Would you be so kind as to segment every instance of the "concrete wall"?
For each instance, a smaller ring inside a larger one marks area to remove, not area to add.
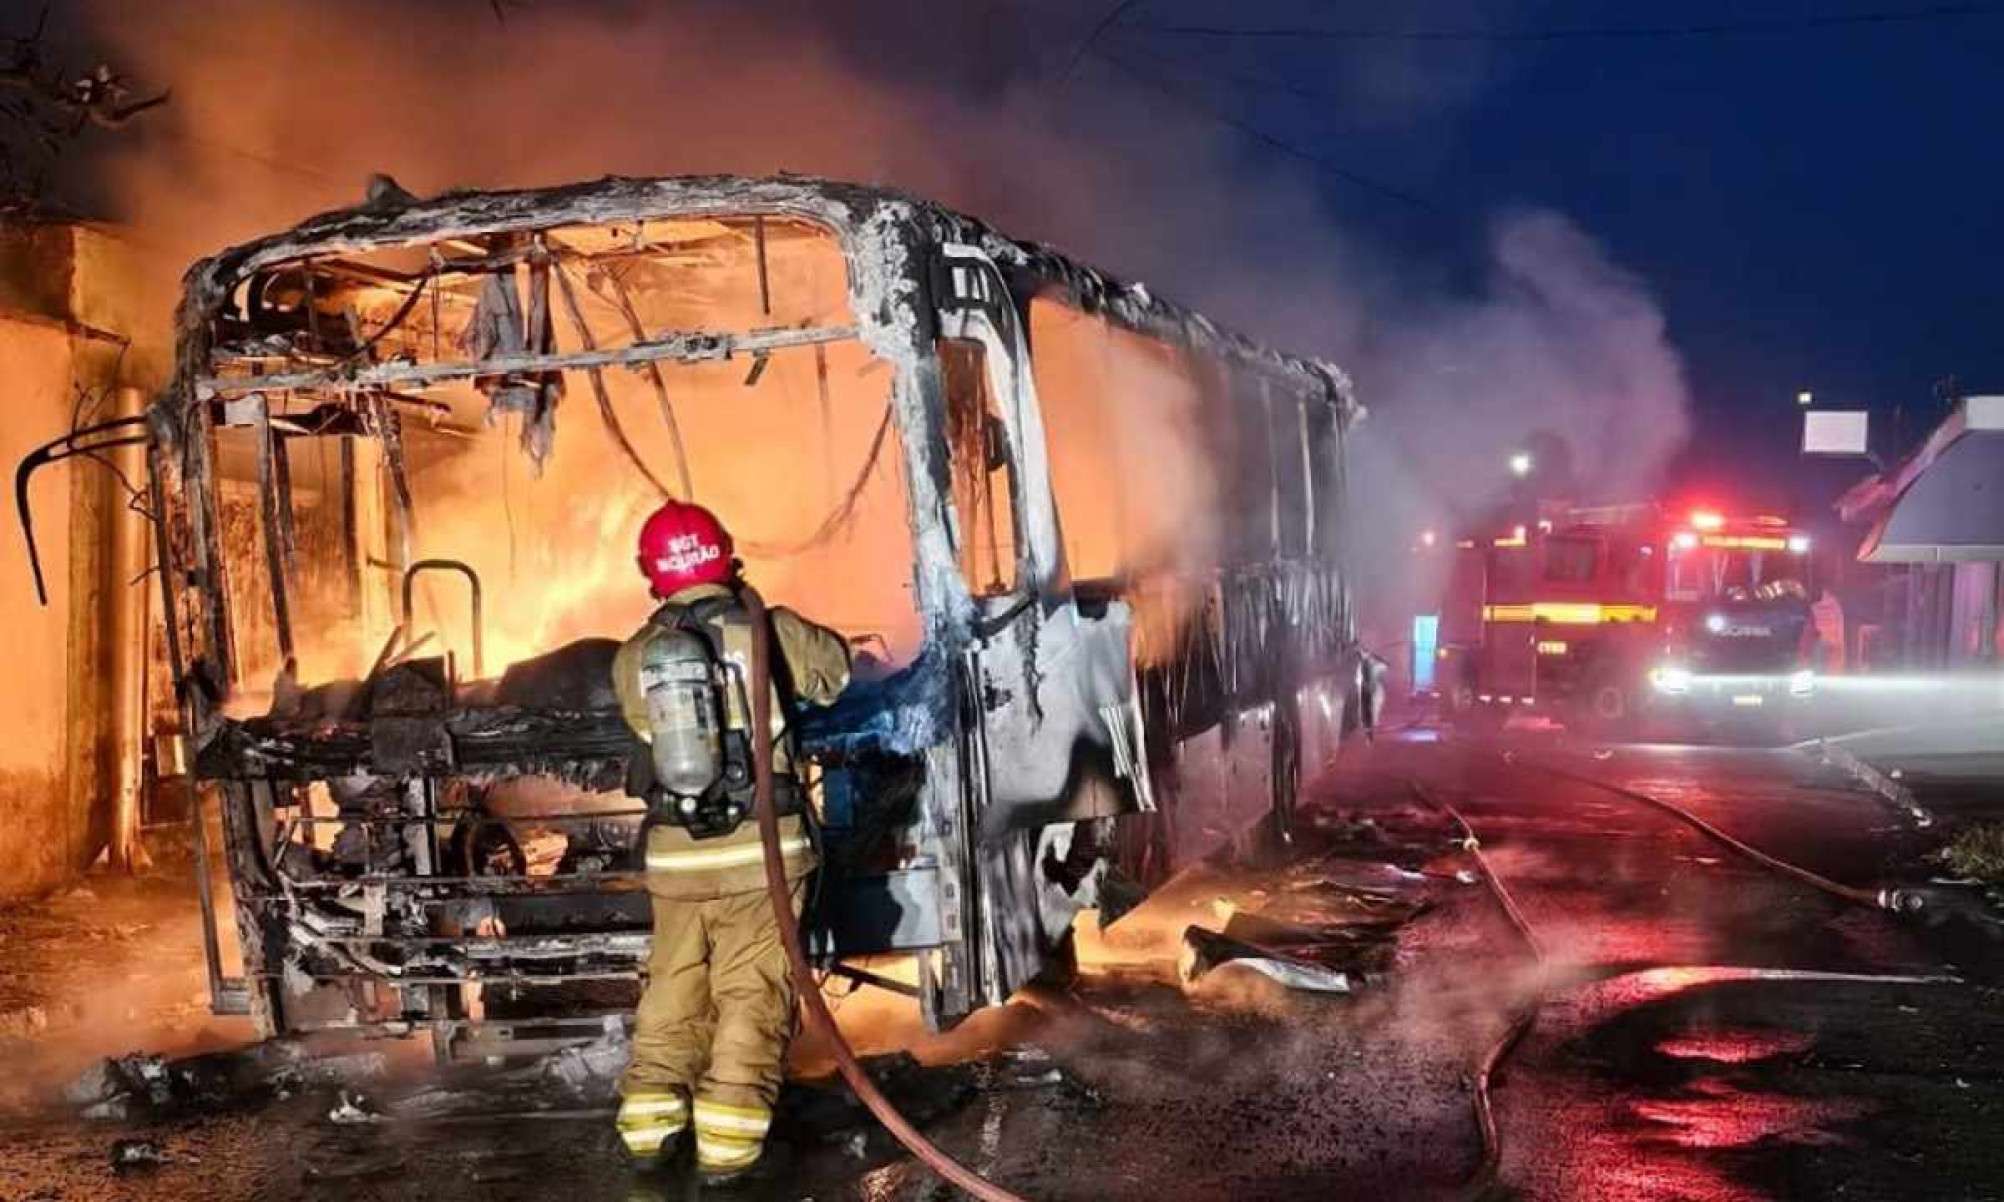
[[[69,466],[45,470],[31,492],[43,520],[38,527],[52,603],[46,609],[36,607],[24,544],[12,529],[0,543],[0,623],[4,623],[9,686],[0,692],[0,728],[7,731],[0,750],[0,896],[38,892],[62,880],[85,854],[91,817],[72,806],[66,784],[67,652],[69,617]],[[4,418],[0,418],[0,463],[9,466],[68,423],[72,373],[71,335],[60,325],[0,316],[0,378],[6,390]]]
[[[110,718],[118,707],[110,631],[116,609],[143,596],[147,583],[114,579],[111,542],[119,523],[142,523],[109,473],[88,461],[75,460],[40,470],[30,490],[51,604],[37,607],[24,544],[10,517],[0,543],[0,642],[9,665],[0,703],[0,898],[37,895],[71,878],[104,850],[112,828],[112,803],[121,771]],[[106,232],[86,225],[40,225],[0,228],[0,449],[0,467],[10,468],[34,448],[68,430],[78,413],[79,387],[101,405],[83,420],[101,420],[135,404],[136,394],[118,388],[164,378],[164,318],[147,331],[138,308],[143,257]]]

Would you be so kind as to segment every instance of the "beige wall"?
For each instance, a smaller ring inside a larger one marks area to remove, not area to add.
[[[36,606],[24,543],[12,525],[0,544],[0,622],[8,664],[5,687],[0,693],[0,770],[0,896],[37,892],[59,881],[83,854],[90,816],[73,812],[65,786],[69,572],[70,466],[57,466],[40,472],[31,491],[51,601],[47,609]],[[72,359],[71,336],[58,325],[0,318],[0,380],[6,381],[5,416],[0,419],[0,466],[10,466],[68,423]]]
[[[37,607],[23,539],[11,514],[0,537],[0,653],[6,665],[0,699],[0,899],[42,893],[76,874],[104,849],[117,770],[110,738],[111,691],[109,630],[113,606],[145,589],[111,579],[109,535],[115,523],[141,521],[124,508],[125,498],[102,468],[77,460],[39,470],[30,492],[51,604]],[[140,259],[120,240],[92,227],[46,226],[0,229],[0,470],[10,471],[24,455],[70,428],[79,384],[103,395],[102,420],[118,408],[117,385],[160,378],[165,330],[137,331]],[[121,355],[118,337],[134,339],[133,349]]]

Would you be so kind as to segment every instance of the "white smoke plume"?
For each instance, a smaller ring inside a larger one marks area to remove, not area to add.
[[[1452,538],[1503,496],[1511,480],[1509,458],[1535,435],[1557,434],[1570,450],[1575,499],[1603,502],[1646,500],[1688,435],[1690,399],[1680,357],[1668,338],[1666,319],[1643,281],[1617,264],[1605,248],[1563,215],[1547,210],[1522,210],[1501,216],[1491,225],[1488,283],[1479,297],[1409,297],[1403,315],[1388,322],[1361,367],[1374,417],[1358,438],[1357,491],[1376,512],[1358,528],[1368,617],[1380,642],[1395,643],[1406,615],[1426,610],[1443,577]],[[1434,530],[1437,544],[1431,552],[1416,542],[1421,531]]]
[[[1398,430],[1434,435],[1409,444],[1412,455],[1440,479],[1500,483],[1507,466],[1505,451],[1540,428],[1554,429],[1574,445],[1581,496],[1598,497],[1647,486],[1686,437],[1688,398],[1680,359],[1666,337],[1665,318],[1641,281],[1612,261],[1606,250],[1565,217],[1551,211],[1523,211],[1502,217],[1492,226],[1490,280],[1483,297],[1442,302],[1387,331],[1386,345],[1375,361],[1375,404]]]
[[[1503,482],[1507,452],[1539,429],[1566,436],[1588,492],[1610,500],[1642,495],[1686,434],[1687,393],[1663,315],[1645,286],[1564,216],[1534,208],[1493,221],[1487,280],[1475,296],[1444,282],[1447,253],[1392,249],[1331,214],[1331,194],[1357,202],[1354,190],[1259,146],[1217,117],[1219,96],[1165,92],[1134,77],[1124,44],[1065,67],[1091,22],[1073,5],[951,9],[892,0],[830,8],[784,0],[657,7],[615,3],[509,6],[504,23],[484,4],[206,0],[174,5],[95,0],[76,34],[148,86],[172,86],[173,100],[117,136],[100,138],[82,186],[114,191],[119,209],[161,264],[156,311],[169,311],[175,273],[195,256],[358,198],[369,172],[386,171],[420,194],[457,186],[528,186],[603,175],[796,170],[904,187],[986,217],[1013,234],[1051,241],[1278,346],[1332,358],[1354,371],[1373,414],[1360,438],[1351,504],[1367,515],[1356,546],[1370,586],[1408,583],[1410,543],[1420,528],[1480,506]],[[1332,63],[1380,131],[1409,119],[1416,145],[1477,101],[1491,72],[1481,63],[1422,70],[1409,48],[1365,48]],[[1438,213],[1442,248],[1481,214]]]

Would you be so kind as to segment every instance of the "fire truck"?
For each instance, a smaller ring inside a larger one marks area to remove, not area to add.
[[[1708,508],[1684,509],[1656,503],[1583,507],[1541,504],[1535,519],[1457,542],[1437,626],[1432,677],[1449,719],[1475,726],[1498,725],[1526,706],[1598,733],[1633,733],[1646,713],[1682,710],[1710,720],[1732,711],[1785,712],[1813,695],[1809,537],[1778,516],[1735,516]]]

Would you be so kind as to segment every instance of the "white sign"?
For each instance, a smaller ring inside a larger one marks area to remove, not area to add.
[[[1966,429],[1983,431],[2004,430],[2004,396],[1996,395],[1968,396],[1964,401]]]
[[[1868,453],[1869,412],[1862,410],[1811,410],[1804,413],[1803,452],[1807,454],[1861,456]]]

